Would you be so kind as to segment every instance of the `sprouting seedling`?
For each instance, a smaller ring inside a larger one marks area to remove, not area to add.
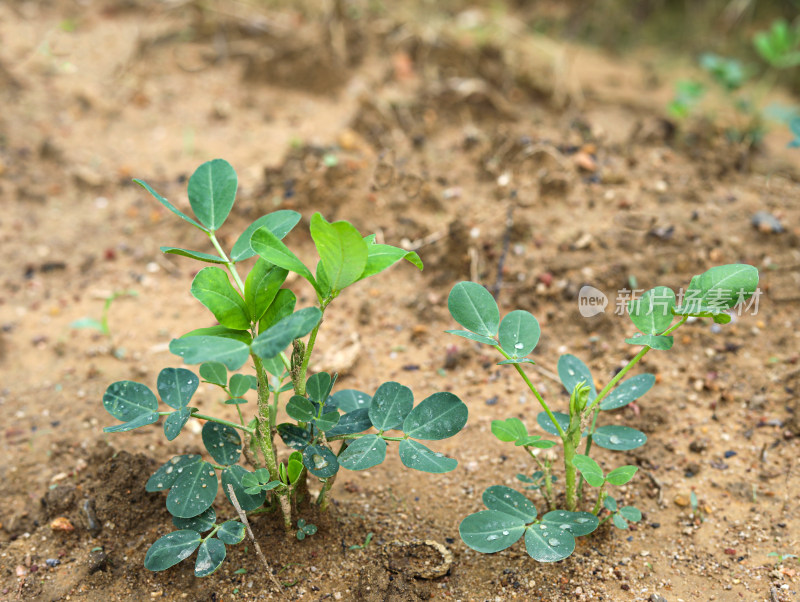
[[[390,446],[396,446],[401,462],[408,468],[431,473],[452,472],[458,462],[422,444],[452,437],[466,425],[468,408],[454,393],[436,392],[415,405],[411,389],[397,382],[382,383],[372,395],[354,389],[335,390],[337,375],[324,372],[309,375],[310,364],[325,311],[345,289],[404,260],[422,270],[422,262],[416,253],[376,242],[374,235],[364,236],[347,221],[328,222],[318,212],[310,218],[310,234],[319,258],[313,271],[281,241],[302,217],[296,211],[278,210],[256,219],[226,251],[217,237],[234,204],[238,183],[236,172],[226,161],[218,159],[202,164],[189,179],[188,194],[194,217],[187,216],[143,181],[135,180],[163,205],[205,235],[213,253],[166,246],[161,251],[206,263],[192,281],[191,294],[212,313],[217,325],[194,330],[170,342],[169,349],[187,364],[199,364],[199,375],[183,367],[162,369],[156,380],[157,394],[141,382],[121,381],[109,385],[103,397],[104,408],[122,423],[103,429],[107,432],[123,432],[155,423],[164,417],[163,430],[168,440],[176,439],[190,419],[203,421],[201,436],[207,455],[178,455],[165,462],[145,484],[146,491],[167,491],[166,504],[178,530],[155,541],[144,561],[147,569],[162,571],[197,553],[194,573],[202,577],[215,571],[225,559],[225,545],[236,543],[231,523],[242,525],[248,512],[278,511],[286,533],[307,536],[316,528],[303,522],[294,533],[292,517],[299,503],[308,496],[308,479],[322,483],[316,502],[322,512],[328,508],[331,488],[340,469],[366,470],[383,462]],[[202,414],[191,402],[202,381],[225,394],[226,404],[235,406],[238,421]],[[312,289],[315,304],[296,310],[297,294],[284,286],[289,272],[297,273]],[[242,521],[219,522],[212,507],[220,482]],[[243,415],[253,390],[257,398],[257,410],[249,420]],[[292,453],[280,463],[276,435]],[[247,362],[255,368],[254,375],[239,372]],[[279,409],[283,409],[291,421],[278,423]],[[249,262],[246,277],[240,270]]]
[[[792,559],[796,559],[799,557],[794,554],[781,553],[777,552],[771,552],[767,555],[770,557],[776,557],[777,559],[775,566],[778,567],[786,561]]]
[[[699,507],[699,502],[696,494],[693,490],[690,494],[690,506],[694,520],[699,526],[699,523],[704,522],[704,517],[702,512]]]
[[[692,80],[681,80],[676,83],[675,88],[675,94],[672,100],[667,107],[670,115],[676,118],[681,119],[688,117],[693,107],[698,103],[705,93],[705,87],[702,83]],[[634,289],[637,287],[633,286],[630,288]]]
[[[783,18],[773,22],[769,30],[756,32],[753,37],[753,45],[762,59],[775,69],[789,69],[800,65],[800,23],[793,28]]]
[[[303,519],[301,518],[297,520],[297,525],[298,529],[296,533],[296,537],[298,540],[302,540],[309,536],[313,535],[317,532],[317,528],[314,524],[308,523]]]
[[[84,317],[74,321],[69,325],[75,329],[89,329],[98,331],[108,337],[111,337],[111,331],[109,325],[109,314],[111,306],[115,299],[126,296],[133,297],[137,296],[138,292],[134,290],[124,290],[113,292],[105,298],[100,320],[90,317]]]
[[[373,536],[373,532],[368,532],[363,543],[361,544],[354,544],[348,547],[349,550],[362,550],[366,549],[369,545],[371,541]]]
[[[467,516],[458,527],[463,541],[478,552],[493,553],[508,548],[524,536],[526,549],[530,556],[542,562],[559,561],[573,554],[576,537],[590,534],[599,526],[602,513],[607,512],[603,522],[610,519],[617,528],[625,529],[643,517],[635,506],[618,506],[617,500],[609,495],[608,488],[625,485],[636,475],[637,467],[625,465],[605,472],[590,455],[594,446],[613,451],[629,451],[644,445],[647,438],[640,430],[617,424],[604,424],[598,419],[602,413],[619,409],[639,399],[653,387],[656,379],[651,373],[625,377],[651,350],[668,351],[673,347],[673,333],[692,317],[710,319],[719,324],[730,323],[732,310],[752,297],[757,291],[758,271],[752,265],[735,264],[715,267],[693,278],[679,305],[672,289],[659,285],[628,304],[628,315],[640,334],[625,340],[629,344],[641,347],[640,351],[598,391],[590,369],[576,356],[567,353],[558,359],[557,373],[569,397],[566,412],[555,411],[541,394],[525,370],[525,365],[535,363],[528,357],[538,345],[541,332],[537,319],[527,311],[514,310],[502,318],[495,299],[483,286],[469,281],[456,284],[449,295],[448,307],[452,317],[465,329],[446,332],[493,347],[503,359],[497,364],[510,366],[519,374],[542,408],[535,421],[547,437],[531,433],[519,418],[492,421],[491,431],[499,440],[513,444],[527,453],[538,469],[531,476],[517,475],[518,479],[543,496],[548,512],[540,517],[533,502],[520,492],[502,485],[490,486],[483,494],[483,502],[487,509]],[[565,509],[557,508],[556,477],[552,450],[542,455],[539,451],[562,447]],[[593,497],[586,485],[597,490]]]

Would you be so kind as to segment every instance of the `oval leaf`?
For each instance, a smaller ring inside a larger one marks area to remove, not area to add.
[[[235,496],[240,505],[245,512],[253,511],[263,505],[266,498],[266,491],[261,491],[251,494],[246,493],[242,480],[248,475],[253,475],[243,467],[237,464],[225,468],[221,474],[221,478],[223,491],[228,500],[232,502],[228,488],[233,486]]]
[[[233,262],[238,262],[253,257],[256,253],[251,246],[251,239],[254,232],[263,227],[268,228],[277,239],[283,239],[294,227],[299,221],[301,217],[300,213],[289,210],[278,210],[257,219],[251,224],[245,230],[238,238],[232,249],[230,257]]]
[[[499,344],[508,354],[515,358],[521,358],[531,353],[538,343],[541,332],[539,324],[536,318],[528,312],[523,310],[515,310],[506,315],[501,322],[499,329]]]
[[[381,272],[402,259],[406,259],[421,271],[423,269],[423,265],[417,253],[388,245],[371,243],[367,245],[368,255],[367,262],[364,269],[358,279],[361,280]]]
[[[159,416],[158,412],[152,412],[150,413],[141,415],[130,421],[122,424],[102,428],[104,433],[109,433],[124,432],[152,424],[158,421]]]
[[[188,194],[191,207],[198,220],[211,231],[216,231],[224,222],[229,214],[235,199],[238,186],[238,179],[235,171],[229,163],[222,159],[215,159],[202,164],[189,179],[188,188]]]
[[[601,487],[605,481],[602,469],[600,467],[597,462],[588,456],[580,454],[576,454],[573,459],[573,464],[581,473],[588,484],[593,487]]]
[[[337,473],[339,468],[339,463],[335,454],[329,449],[325,447],[316,445],[306,447],[303,451],[303,463],[310,473],[322,479],[330,478]]]
[[[251,375],[235,374],[231,376],[229,384],[229,390],[232,397],[241,397],[247,393],[251,388],[252,380]]]
[[[450,458],[439,452],[435,452],[418,442],[410,439],[404,439],[399,444],[398,450],[401,461],[406,467],[424,472],[439,474],[449,472],[455,469],[458,464],[457,460]]]
[[[181,530],[164,535],[151,545],[146,554],[144,565],[149,571],[163,571],[177,564],[190,556],[200,544],[201,540],[199,533],[193,530]]]
[[[674,318],[672,311],[675,305],[675,293],[667,287],[659,286],[645,292],[639,299],[629,301],[628,308],[630,318],[639,330],[646,335],[650,334],[657,335],[668,329]]]
[[[496,485],[485,490],[482,496],[482,500],[488,509],[502,512],[509,515],[517,517],[527,523],[534,521],[537,515],[537,510],[533,503],[525,496],[521,493],[508,487],[500,485]]]
[[[200,336],[190,336],[172,340],[169,346],[171,352],[183,358],[186,363],[193,364],[214,361],[222,363],[230,370],[237,370],[243,366],[249,356],[249,347],[241,341],[223,337],[202,335]]]
[[[210,530],[216,524],[216,513],[213,507],[210,507],[199,515],[191,518],[181,518],[173,516],[172,519],[173,525],[179,529],[187,529],[202,533]]]
[[[620,451],[625,451],[634,449],[640,447],[645,444],[647,438],[645,434],[633,428],[619,425],[610,425],[597,428],[593,436],[593,441],[600,447],[611,450]]]
[[[385,458],[387,445],[383,439],[376,435],[367,435],[351,442],[349,446],[339,455],[338,460],[340,465],[349,470],[358,471],[368,469],[383,462]]]
[[[293,395],[290,399],[286,406],[286,413],[292,418],[301,422],[309,422],[316,416],[316,410],[312,402],[303,396]]]
[[[221,325],[236,330],[244,330],[250,327],[250,314],[246,302],[230,283],[227,273],[223,269],[216,267],[207,267],[200,270],[195,277],[191,286],[191,294],[210,310]]]
[[[306,391],[309,397],[313,400],[320,403],[327,399],[333,384],[330,374],[323,372],[315,374],[308,378],[306,385]]]
[[[498,440],[505,442],[513,442],[528,437],[528,433],[526,427],[519,418],[513,417],[505,420],[493,420],[491,424],[491,431]]]
[[[242,447],[242,443],[241,438],[236,429],[230,426],[207,421],[202,428],[202,440],[207,450],[216,462],[223,465],[233,465],[238,461],[241,455]]]
[[[718,312],[733,308],[736,304],[746,300],[755,293],[758,285],[758,270],[753,266],[745,264],[730,264],[713,267],[700,275],[693,277],[683,299],[681,308],[676,309],[676,313],[687,314],[700,313],[704,311]]]
[[[166,506],[171,515],[183,518],[190,518],[199,515],[212,505],[217,493],[218,481],[215,470],[208,462],[202,461],[177,469],[180,473],[171,488],[167,497]]]
[[[327,222],[320,213],[315,213],[310,220],[310,233],[319,254],[327,278],[333,293],[340,291],[359,280],[367,264],[368,256],[367,244],[354,226],[347,221],[339,221],[332,223]]]
[[[424,400],[413,409],[404,420],[402,429],[405,434],[416,439],[429,440],[442,440],[453,436],[465,426],[468,418],[468,407],[455,395],[448,392],[440,392],[432,395]]]
[[[306,307],[282,319],[273,326],[258,335],[251,344],[251,351],[263,359],[268,359],[279,355],[293,340],[304,336],[313,330],[322,318],[322,312],[316,307]]]
[[[583,382],[590,386],[591,390],[588,401],[589,404],[594,400],[597,394],[594,382],[590,370],[580,359],[573,355],[569,354],[565,354],[560,357],[558,361],[557,368],[559,377],[568,394],[572,394],[575,387],[578,383]]]
[[[346,389],[335,392],[330,398],[329,402],[346,414],[358,409],[369,409],[371,402],[371,396],[360,391],[349,389]]]
[[[194,408],[184,407],[168,415],[163,426],[166,438],[170,441],[174,440],[179,434],[191,416],[193,409]]]
[[[199,385],[199,378],[192,372],[183,368],[165,368],[159,374],[157,381],[157,390],[162,400],[166,404],[175,409],[179,409],[187,406],[193,395],[196,391]]]
[[[226,556],[226,548],[224,543],[218,539],[214,538],[210,538],[203,541],[198,551],[195,567],[195,576],[200,577],[204,577],[212,574],[220,567]]]
[[[494,339],[486,336],[473,333],[468,331],[460,330],[446,330],[445,333],[451,334],[481,343],[493,346],[497,345],[499,343]]]
[[[338,435],[347,435],[360,433],[367,430],[372,427],[372,423],[369,417],[369,412],[368,408],[364,408],[355,410],[341,416],[334,427],[326,431],[326,434],[329,439]]]
[[[619,486],[626,484],[633,478],[638,469],[636,466],[626,465],[613,470],[606,476],[606,481],[612,485]]]
[[[300,451],[304,450],[309,444],[312,438],[310,429],[300,427],[297,425],[289,423],[281,423],[276,428],[278,433],[285,444],[291,448]]]
[[[199,369],[200,375],[203,379],[211,383],[224,387],[227,382],[227,369],[221,362],[207,362],[202,364]]]
[[[242,542],[245,536],[246,530],[244,524],[238,521],[229,520],[222,524],[216,535],[220,540],[229,545],[235,545]]]
[[[655,383],[655,375],[651,374],[641,374],[632,377],[622,382],[600,402],[599,406],[601,410],[614,410],[625,406],[639,398],[649,391]]]
[[[255,230],[249,243],[254,251],[269,263],[276,265],[282,268],[300,275],[311,283],[315,290],[318,290],[318,286],[311,272],[294,253],[273,234],[268,227],[264,226]]]
[[[541,519],[542,524],[549,525],[551,528],[569,532],[575,537],[586,535],[593,532],[599,525],[599,521],[596,515],[589,512],[572,512],[564,510],[555,510],[547,513]]]
[[[175,456],[163,464],[148,480],[145,486],[145,490],[149,492],[162,491],[170,488],[186,467],[202,461],[201,456],[192,454]]]
[[[208,263],[221,264],[227,263],[224,259],[216,255],[174,247],[163,246],[159,249],[166,254],[173,254],[187,257]]]
[[[570,532],[542,523],[528,528],[525,537],[526,550],[531,557],[540,562],[556,562],[565,559],[573,553],[575,546],[575,538]]]
[[[287,270],[271,264],[260,257],[249,273],[245,281],[244,298],[251,319],[257,322],[262,317],[274,300],[280,288],[285,281],[288,274]]]
[[[145,385],[131,381],[119,381],[110,385],[106,390],[103,396],[103,405],[110,414],[119,420],[127,422],[143,416],[149,416],[154,412],[158,412],[158,400],[151,390]]]
[[[550,434],[560,436],[558,430],[551,419],[546,412],[540,412],[537,416],[537,422],[541,428]],[[569,426],[569,415],[561,412],[553,412],[554,417],[565,433]]]
[[[369,416],[372,423],[379,431],[394,429],[400,426],[413,407],[413,395],[410,389],[396,382],[385,382],[378,388],[373,396],[369,409]]]
[[[468,516],[459,524],[459,533],[462,539],[467,546],[481,553],[494,553],[506,549],[518,541],[525,531],[525,523],[523,519],[493,510],[485,510]]]
[[[462,326],[468,330],[489,337],[497,336],[500,319],[498,306],[491,294],[480,284],[465,281],[457,283],[450,292],[448,299],[448,308],[453,318]]]
[[[259,321],[258,326],[258,331],[263,332],[276,324],[281,320],[291,315],[295,309],[296,303],[296,297],[292,291],[288,289],[280,289],[272,303]]]
[[[673,345],[673,336],[655,335],[641,335],[625,339],[626,344],[639,345],[647,346],[655,350],[670,350]]]

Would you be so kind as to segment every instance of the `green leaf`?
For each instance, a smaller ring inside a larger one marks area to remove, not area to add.
[[[247,360],[249,356],[249,349],[247,345],[238,340],[215,336],[204,336],[187,336],[183,338],[175,339],[170,342],[169,348],[172,353],[182,357],[187,364],[195,364],[213,361],[217,361],[225,365],[229,370],[238,370]]]
[[[499,441],[509,442],[516,441],[520,439],[528,437],[527,429],[520,419],[513,417],[505,420],[493,420],[491,424],[491,431]]]
[[[244,298],[248,309],[250,317],[253,321],[259,321],[272,303],[281,287],[285,281],[288,274],[287,270],[273,265],[259,257],[245,280]]]
[[[226,556],[226,548],[224,543],[218,539],[214,538],[210,538],[203,541],[199,548],[195,566],[195,577],[204,577],[212,574],[220,567]]]
[[[460,330],[447,330],[444,332],[485,344],[493,346],[497,345],[498,343],[496,340],[486,336],[473,333],[468,331]]]
[[[338,391],[331,396],[329,402],[346,414],[359,409],[369,409],[371,402],[371,396],[360,391],[349,389],[344,389]]]
[[[529,527],[525,534],[525,543],[528,554],[534,559],[540,562],[556,562],[567,558],[574,552],[575,544],[575,537],[568,531],[543,523]]]
[[[286,371],[285,367],[280,356],[279,355],[262,362],[265,369],[269,374],[281,380]],[[284,392],[293,389],[293,384],[290,381],[277,388],[277,386],[273,388],[271,384],[267,385],[273,393],[276,387],[279,392]],[[253,389],[257,391],[257,380]]]
[[[252,337],[248,330],[231,329],[221,325],[214,325],[216,326],[195,329],[183,335],[181,338],[185,338],[195,336],[214,336],[239,341],[249,346],[252,341]]]
[[[167,246],[163,246],[159,249],[166,254],[173,254],[190,258],[208,263],[219,264],[226,264],[227,262],[219,256],[202,252]]]
[[[651,374],[641,374],[632,377],[622,382],[600,402],[599,406],[601,410],[614,410],[625,406],[639,398],[649,391],[655,383],[655,375]]]
[[[450,458],[439,452],[435,452],[422,444],[411,439],[403,439],[399,444],[398,450],[401,461],[406,467],[424,472],[439,474],[449,472],[455,469],[458,464],[457,460]]]
[[[145,486],[145,490],[149,492],[162,491],[170,488],[186,467],[193,465],[202,461],[201,456],[194,454],[189,455],[181,455],[175,456],[163,464],[148,480]]]
[[[199,515],[191,518],[181,518],[173,516],[172,521],[174,526],[179,529],[187,529],[202,533],[210,530],[216,524],[216,513],[212,505]]]
[[[465,281],[457,283],[452,289],[448,298],[448,308],[453,318],[462,326],[468,330],[489,337],[497,336],[500,320],[498,306],[490,293],[480,284]]]
[[[541,412],[537,414],[537,422],[541,428],[550,434],[560,436],[559,432],[546,412]],[[561,412],[553,412],[554,417],[565,433],[569,426],[569,415]]]
[[[628,523],[622,515],[618,513],[614,513],[612,516],[612,521],[615,526],[620,529],[625,530],[629,527]]]
[[[576,385],[581,382],[585,382],[591,389],[589,396],[588,403],[590,403],[596,398],[597,394],[594,382],[590,370],[580,359],[573,355],[569,354],[565,354],[559,358],[557,366],[558,375],[568,394],[571,395]]]
[[[402,259],[406,259],[421,271],[423,270],[423,265],[421,260],[416,252],[410,251],[384,244],[376,244],[370,241],[366,241],[368,254],[367,261],[364,269],[358,279],[361,280],[374,275],[386,269]]]
[[[573,464],[581,473],[589,485],[593,487],[601,487],[605,481],[602,469],[600,467],[597,462],[588,456],[580,454],[576,454],[573,459]]]
[[[163,427],[166,438],[170,441],[174,440],[179,434],[191,416],[192,412],[195,408],[183,407],[168,415],[165,421]]]
[[[253,250],[265,260],[284,269],[298,274],[310,282],[314,289],[318,291],[318,286],[311,272],[294,253],[290,250],[267,227],[261,227],[253,233],[250,244]]]
[[[532,523],[536,518],[537,514],[537,510],[533,503],[523,494],[515,490],[505,486],[499,485],[489,487],[485,490],[482,496],[482,500],[488,509],[498,511],[518,518],[526,523]]]
[[[503,365],[524,364],[535,364],[536,362],[528,358],[512,358],[497,362],[497,365]]]
[[[603,503],[604,507],[611,512],[616,512],[618,507],[615,499],[611,496],[607,496]]]
[[[293,395],[290,399],[286,406],[286,413],[292,418],[301,422],[309,422],[316,416],[316,410],[312,402],[303,396]]]
[[[143,414],[138,416],[132,420],[118,425],[104,427],[102,432],[109,433],[124,432],[152,424],[158,421],[159,415],[157,412],[152,412],[148,414]]]
[[[110,414],[119,420],[127,422],[143,416],[147,416],[158,411],[158,401],[156,397],[148,387],[142,384],[131,381],[119,381],[110,385],[106,390],[103,396],[103,405]]]
[[[329,373],[323,372],[319,372],[308,378],[306,385],[306,391],[310,398],[315,401],[321,403],[327,400],[333,385],[333,381]]]
[[[242,447],[242,441],[236,429],[227,425],[210,422],[206,422],[203,427],[202,432],[202,440],[207,450],[216,462],[223,465],[233,465],[238,461],[241,455]]]
[[[600,447],[607,449],[618,451],[625,451],[634,449],[640,447],[645,444],[647,438],[645,434],[633,428],[619,425],[610,425],[597,428],[593,436],[594,443]]]
[[[629,317],[639,330],[646,335],[657,335],[668,329],[674,319],[672,311],[675,305],[675,293],[667,287],[659,286],[645,292],[640,299],[628,301]]]
[[[625,339],[626,343],[634,345],[641,345],[649,347],[655,350],[668,350],[672,348],[673,344],[673,336],[655,335],[639,335],[634,337]]]
[[[325,413],[314,421],[315,426],[322,432],[330,432],[330,430],[336,426],[340,419],[340,415],[337,410]]]
[[[174,206],[165,198],[154,191],[147,183],[142,180],[137,179],[133,179],[134,182],[146,190],[164,206],[182,219],[203,231],[207,232],[208,230],[203,226],[183,213]]]
[[[515,310],[506,315],[499,326],[499,339],[500,345],[508,354],[515,358],[521,358],[531,353],[538,343],[541,332],[537,319],[529,312],[522,310]]]
[[[233,486],[235,496],[244,511],[247,512],[253,511],[263,505],[266,498],[266,491],[263,490],[253,494],[247,493],[242,483],[244,476],[252,474],[243,467],[237,464],[225,467],[221,474],[222,488],[225,495],[228,499],[232,503],[228,489],[229,484]]]
[[[327,222],[320,213],[315,213],[310,220],[310,233],[319,254],[328,281],[334,293],[343,289],[359,280],[367,265],[368,253],[367,244],[354,226],[347,221],[339,221],[332,223]]]
[[[758,271],[754,266],[743,264],[730,264],[711,268],[700,275],[693,277],[682,301],[682,305],[674,310],[676,314],[702,316],[720,314],[751,297],[756,291],[758,284]]]
[[[289,483],[294,483],[300,475],[303,469],[302,455],[300,452],[294,451],[290,456],[287,463],[287,470],[286,468]]]
[[[337,473],[339,468],[339,463],[335,454],[329,448],[318,445],[310,445],[303,450],[303,463],[310,473],[319,478],[324,479],[331,477]]]
[[[297,212],[289,210],[279,210],[262,216],[249,225],[239,237],[233,247],[230,255],[232,262],[238,262],[253,257],[256,253],[251,246],[251,238],[254,232],[264,226],[279,240],[284,238],[294,227],[301,220],[301,214]]]
[[[351,411],[339,417],[338,421],[334,427],[326,431],[326,435],[330,438],[339,435],[356,434],[367,430],[373,426],[369,417],[369,411],[367,407],[360,409]]]
[[[241,543],[245,536],[246,530],[244,524],[238,521],[230,520],[222,524],[216,535],[223,543],[230,545],[235,545]]]
[[[277,431],[284,443],[291,448],[300,451],[304,450],[310,443],[312,438],[310,430],[302,428],[294,424],[288,423],[282,423],[277,426]]]
[[[404,419],[402,430],[405,434],[416,439],[429,440],[441,440],[451,437],[460,431],[466,424],[468,417],[468,407],[455,395],[448,392],[438,392],[428,397],[415,407]]]
[[[189,201],[194,213],[202,224],[211,231],[216,231],[224,222],[229,214],[234,202],[238,186],[238,181],[236,173],[232,166],[226,161],[221,159],[215,159],[202,164],[189,179],[188,188]]]
[[[293,292],[288,289],[279,289],[274,300],[259,321],[258,326],[258,332],[260,333],[275,325],[281,320],[291,315],[294,311],[297,299]]]
[[[546,513],[541,520],[542,524],[551,528],[569,532],[574,536],[583,536],[593,532],[599,525],[599,520],[595,515],[589,512],[573,512],[562,510],[556,510]]]
[[[558,444],[552,441],[543,439],[537,435],[533,435],[517,440],[515,446],[527,446],[534,447],[540,449],[548,449],[553,447]]]
[[[180,518],[189,518],[197,516],[211,506],[217,493],[218,481],[214,468],[208,462],[202,461],[182,467],[181,473],[172,486],[167,497],[166,505],[169,513]]]
[[[163,536],[151,545],[146,554],[144,565],[149,571],[163,571],[177,564],[192,555],[201,542],[201,536],[195,530],[179,530]]]
[[[634,522],[638,522],[642,519],[642,515],[641,511],[637,508],[632,506],[625,506],[620,509],[619,512],[623,517],[629,521]]]
[[[163,402],[175,409],[186,407],[199,386],[199,378],[192,372],[183,368],[165,368],[159,374],[157,380],[157,390]]]
[[[232,286],[225,271],[217,267],[207,267],[200,270],[193,280],[190,293],[212,312],[221,325],[236,330],[247,330],[251,324],[247,305],[242,297]]]
[[[251,345],[251,351],[263,359],[268,359],[279,355],[293,340],[304,336],[313,330],[322,318],[322,312],[316,307],[308,307],[297,311],[283,319],[257,336]]]
[[[370,434],[355,440],[339,455],[338,460],[340,465],[349,470],[357,471],[369,469],[383,462],[386,456],[387,443],[383,439],[376,435]]]
[[[70,323],[70,327],[76,329],[90,329],[105,333],[107,329],[100,321],[94,318],[89,317],[85,317],[74,321]]]
[[[251,380],[250,375],[237,374],[233,374],[230,379],[229,386],[229,390],[232,397],[241,397],[251,389]]]
[[[606,475],[606,481],[612,485],[619,486],[626,484],[633,478],[638,469],[636,466],[626,465],[613,470]]]
[[[523,519],[494,510],[487,510],[472,514],[463,519],[459,526],[459,533],[462,539],[467,546],[481,553],[496,553],[509,547],[518,541],[525,532],[525,523]]]
[[[396,382],[385,382],[378,388],[373,396],[369,411],[369,416],[372,423],[379,432],[398,428],[411,411],[413,404],[413,395],[410,389]]]

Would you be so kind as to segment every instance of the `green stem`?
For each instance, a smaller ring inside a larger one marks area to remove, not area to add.
[[[605,488],[605,483],[603,483],[598,494],[597,500],[592,512],[596,516],[597,516],[607,495]]]
[[[226,425],[246,432],[252,435],[255,430],[242,424],[239,424],[219,418],[209,416],[195,412],[192,412],[191,417]],[[159,415],[167,415],[173,412],[159,412]]]
[[[577,470],[573,463],[576,449],[575,445],[569,438],[565,438],[564,445],[565,484],[566,492],[566,509],[574,512],[577,506],[576,489],[576,482]]]
[[[238,413],[241,424],[244,426],[244,422],[243,415],[240,408],[240,404],[234,404],[236,405],[237,413]]]
[[[279,480],[279,472],[275,453],[272,440],[272,431],[274,427],[271,417],[270,406],[270,395],[268,383],[268,376],[259,357],[252,353],[251,355],[257,375],[258,385],[258,394],[259,426],[258,431],[254,435],[265,457],[266,466],[272,480]],[[266,426],[266,432],[264,432],[264,426]]]
[[[214,232],[208,232],[209,239],[221,258],[225,260],[226,264],[225,264],[231,274],[241,293],[244,294],[244,284],[239,276],[234,263],[227,256],[217,239]]]
[[[522,369],[520,364],[513,364],[513,365],[526,384],[533,393],[546,413],[553,423],[562,439],[562,440],[567,436],[557,421],[554,415],[545,401],[534,385]],[[494,348],[503,355],[506,359],[510,359],[510,357],[499,345],[495,345]]]
[[[360,433],[358,434],[346,434],[334,436],[327,439],[328,442],[354,439],[358,439],[372,433]],[[406,439],[409,437],[402,437],[386,436],[381,433],[377,433],[379,437],[380,437],[386,441],[394,441],[398,442]]]
[[[548,506],[551,510],[555,509],[554,503],[554,499],[551,476],[551,467],[549,463],[544,463],[536,456],[531,448],[525,445],[525,449],[536,463],[544,475],[544,485],[545,491],[541,492]]]
[[[317,335],[322,324],[324,317],[325,305],[322,305],[320,309],[322,310],[323,316],[318,324],[314,328],[311,333],[304,353],[302,362],[296,379],[294,379],[295,390],[295,394],[302,396],[305,396],[306,392],[306,374],[315,343]]]

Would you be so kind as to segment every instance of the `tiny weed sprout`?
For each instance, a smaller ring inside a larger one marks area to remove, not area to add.
[[[318,213],[310,218],[310,234],[319,256],[314,273],[281,241],[302,217],[294,211],[281,210],[262,216],[245,229],[227,253],[215,235],[232,210],[238,185],[237,174],[228,162],[218,159],[200,165],[188,181],[188,195],[194,218],[183,213],[144,182],[135,180],[173,213],[205,234],[215,252],[210,253],[168,246],[160,250],[211,265],[201,268],[191,284],[191,294],[212,313],[218,324],[190,332],[170,343],[169,349],[187,364],[199,364],[198,374],[183,367],[165,367],[157,377],[156,394],[145,384],[125,380],[111,384],[103,397],[104,408],[123,423],[105,428],[104,432],[123,432],[155,423],[162,417],[165,437],[174,441],[191,418],[204,422],[201,433],[207,457],[196,454],[177,455],[163,464],[144,485],[147,491],[167,491],[166,506],[177,529],[157,540],[146,553],[145,566],[152,571],[162,571],[193,555],[196,549],[195,576],[211,575],[223,562],[228,547],[244,540],[247,513],[278,511],[286,532],[292,534],[292,517],[301,502],[309,500],[308,478],[322,484],[316,502],[323,512],[329,504],[329,491],[340,468],[361,471],[384,462],[389,444],[397,444],[400,460],[407,468],[439,474],[455,469],[457,461],[432,450],[419,441],[436,441],[452,437],[467,424],[468,407],[451,392],[436,392],[415,406],[411,389],[397,382],[382,383],[372,395],[349,388],[333,392],[338,375],[319,372],[309,376],[310,361],[326,309],[346,288],[405,259],[421,270],[423,266],[416,253],[376,242],[374,235],[364,237],[347,221],[328,222]],[[202,414],[191,402],[201,383],[218,388],[228,404],[236,407],[237,422]],[[309,282],[317,304],[296,310],[297,295],[283,286],[290,271]],[[219,520],[213,507],[220,485],[236,511],[230,520]],[[242,408],[251,390],[258,394],[255,415],[246,421]],[[317,527],[300,518],[294,535],[301,540],[316,533]],[[279,454],[276,437],[284,442],[288,452]],[[249,361],[255,374],[238,372]],[[245,262],[252,259],[246,277],[239,272]],[[278,423],[279,408],[292,420]]]
[[[619,530],[641,520],[643,514],[633,506],[620,506],[608,489],[627,484],[637,473],[637,466],[623,465],[606,472],[590,455],[594,447],[615,451],[628,451],[646,444],[645,434],[631,427],[602,423],[601,414],[624,407],[642,397],[657,382],[653,373],[625,377],[650,350],[668,351],[673,347],[673,333],[691,318],[709,318],[720,325],[731,321],[731,311],[757,293],[758,271],[754,266],[738,264],[715,267],[693,278],[679,306],[671,288],[656,286],[628,304],[628,315],[640,333],[625,342],[642,348],[598,393],[591,371],[576,355],[561,355],[556,370],[568,396],[567,412],[555,411],[544,399],[524,369],[540,338],[540,324],[528,311],[514,310],[501,319],[497,303],[484,287],[471,281],[455,284],[448,298],[449,313],[466,330],[450,330],[446,332],[492,347],[504,358],[497,364],[514,368],[542,407],[535,421],[549,438],[531,433],[519,417],[493,421],[490,428],[495,437],[527,452],[538,469],[531,475],[516,475],[528,490],[539,492],[548,511],[540,517],[534,503],[523,493],[504,485],[493,485],[484,491],[482,500],[487,509],[467,516],[460,524],[460,536],[467,546],[482,553],[496,553],[511,546],[523,537],[528,555],[543,563],[566,559],[575,550],[575,537],[588,535],[609,519]],[[559,445],[563,448],[564,509],[554,486],[559,481],[553,464],[554,452],[539,453]]]

